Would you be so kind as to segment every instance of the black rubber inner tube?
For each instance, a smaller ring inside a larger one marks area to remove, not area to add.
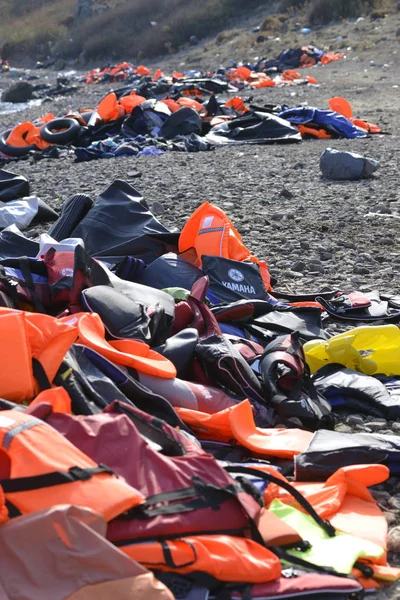
[[[10,134],[12,130],[10,129],[5,131],[0,134],[0,151],[7,156],[14,157],[16,158],[25,156],[32,150],[38,150],[37,145],[29,145],[21,147],[16,146],[12,146],[7,143],[7,139]]]
[[[81,126],[74,118],[57,118],[45,124],[41,129],[40,133],[42,138],[49,143],[58,144],[65,144],[71,142],[77,135],[81,127]]]

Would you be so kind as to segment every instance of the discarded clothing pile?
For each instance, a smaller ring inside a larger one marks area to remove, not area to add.
[[[50,112],[34,122],[25,121],[0,134],[0,163],[4,165],[10,161],[43,152],[50,158],[59,156],[59,148],[67,146],[73,149],[77,162],[119,156],[158,155],[167,151],[194,152],[211,150],[217,146],[228,144],[247,144],[288,143],[299,142],[304,138],[315,138],[328,139],[342,137],[351,139],[382,132],[378,126],[353,118],[351,106],[345,99],[338,97],[329,100],[330,109],[268,105],[260,107],[246,103],[242,98],[235,96],[227,100],[215,94],[227,90],[227,85],[211,80],[204,83],[207,96],[191,84],[177,84],[169,85],[144,79],[134,90],[130,85],[108,94],[102,99],[96,109],[68,112],[63,118],[57,118]],[[188,91],[195,96],[187,96]]]
[[[293,297],[274,290],[266,263],[249,252],[230,219],[221,209],[206,202],[193,213],[180,233],[170,232],[153,216],[141,194],[125,182],[116,180],[95,200],[81,194],[70,197],[49,232],[36,241],[13,229],[0,234],[0,356],[3,369],[0,384],[0,543],[4,549],[0,569],[4,591],[9,598],[83,600],[95,597],[143,600],[202,599],[350,598],[400,577],[400,570],[388,566],[386,556],[387,523],[368,488],[399,472],[400,437],[334,432],[335,414],[353,408],[399,420],[400,332],[400,299],[336,291]],[[336,319],[387,321],[387,326],[358,328],[343,336],[329,337],[322,324],[326,315]]]

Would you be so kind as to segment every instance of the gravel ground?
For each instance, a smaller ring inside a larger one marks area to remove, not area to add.
[[[320,87],[296,86],[254,92],[254,102],[298,104],[303,103],[324,108],[331,96],[344,95],[351,103],[355,115],[380,125],[386,133],[359,140],[308,141],[297,145],[268,145],[227,147],[195,154],[169,153],[159,157],[120,158],[75,164],[73,154],[57,160],[22,161],[6,167],[29,178],[32,191],[57,209],[72,193],[85,192],[94,197],[114,179],[124,179],[136,187],[149,202],[158,201],[164,205],[165,212],[161,219],[167,226],[180,227],[199,204],[206,200],[214,202],[228,213],[250,249],[260,258],[266,258],[279,290],[317,292],[325,286],[340,289],[374,290],[399,293],[400,255],[400,237],[398,233],[400,210],[399,168],[400,164],[400,68],[398,62],[400,43],[395,41],[384,46],[370,49],[359,56],[350,51],[347,59],[310,72],[320,81]],[[320,176],[319,157],[326,147],[357,152],[379,159],[381,167],[371,180],[337,183],[326,181]],[[84,87],[72,96],[67,96],[13,115],[0,116],[1,131],[18,120],[33,119],[49,110],[60,116],[70,108],[94,106],[111,87],[101,85]],[[391,531],[390,548],[399,553],[390,555],[392,563],[400,566],[400,526],[400,492],[400,480],[392,479],[373,490],[385,514]],[[337,426],[343,431],[378,431],[382,433],[399,433],[400,424],[354,416]],[[375,598],[382,600],[400,598],[400,585],[381,591]],[[0,88],[5,88],[8,82],[4,75],[0,79]],[[172,66],[174,57],[164,63]]]

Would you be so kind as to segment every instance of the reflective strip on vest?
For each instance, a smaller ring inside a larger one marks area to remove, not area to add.
[[[17,425],[8,431],[4,436],[2,445],[5,450],[9,450],[11,443],[16,436],[22,432],[34,427],[38,425],[44,425],[43,421],[40,420],[34,417],[24,422]]]

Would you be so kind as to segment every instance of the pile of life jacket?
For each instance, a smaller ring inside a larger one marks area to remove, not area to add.
[[[284,71],[288,69],[307,68],[320,64],[325,65],[338,60],[345,58],[344,53],[337,53],[329,51],[325,51],[314,46],[307,45],[296,48],[292,48],[285,50],[275,59],[271,59],[261,58],[253,67],[254,70],[258,70],[266,72],[275,71]]]
[[[47,234],[35,241],[14,230],[0,238],[0,340],[0,511],[1,583],[4,597],[61,600],[108,599],[114,595],[120,600],[323,598],[353,599],[400,578],[400,570],[387,565],[387,520],[368,489],[399,473],[400,437],[374,434],[344,434],[333,430],[343,407],[400,420],[399,388],[400,316],[398,298],[336,291],[294,296],[278,291],[265,262],[251,253],[227,214],[207,201],[196,210],[179,233],[170,232],[151,212],[139,192],[124,181],[115,181],[95,200],[79,193],[69,199]],[[387,325],[355,327],[341,336],[329,337],[323,325],[327,315],[339,321],[387,321]]]
[[[215,72],[207,71],[206,73],[199,71],[193,71],[185,73],[175,72],[172,76],[177,79],[196,75],[200,77],[217,77],[222,80],[225,76],[232,81],[248,80],[250,75],[271,74],[277,83],[281,83],[281,79],[275,75],[286,70],[315,66],[319,63],[325,65],[344,58],[345,54],[322,50],[312,46],[303,46],[298,48],[285,50],[275,59],[260,58],[256,64],[238,64],[234,60],[229,67],[221,67]],[[112,83],[122,81],[131,82],[139,76],[152,76],[152,70],[142,64],[137,66],[125,61],[117,64],[110,64],[94,69],[80,77],[80,81],[89,84]],[[159,78],[163,74],[158,68],[154,73],[153,78]],[[243,73],[248,76],[243,78]],[[297,79],[301,79],[300,74]]]
[[[157,77],[141,76],[133,83],[106,95],[95,108],[71,111],[59,118],[50,112],[33,122],[25,121],[0,134],[0,160],[2,165],[36,152],[40,157],[59,157],[62,147],[71,148],[77,162],[121,156],[156,155],[168,151],[191,152],[211,150],[220,145],[237,144],[298,143],[304,138],[343,138],[352,139],[382,132],[378,126],[354,117],[351,106],[346,99],[338,97],[329,99],[329,109],[268,105],[261,107],[248,103],[235,94],[228,100],[222,95],[226,92],[236,94],[232,81],[224,82],[217,79],[182,78],[167,78],[160,72]],[[232,77],[254,87],[269,87],[272,81],[263,73],[255,75],[246,66],[231,70]],[[282,73],[282,80],[288,83],[297,81],[298,73],[292,70]]]

